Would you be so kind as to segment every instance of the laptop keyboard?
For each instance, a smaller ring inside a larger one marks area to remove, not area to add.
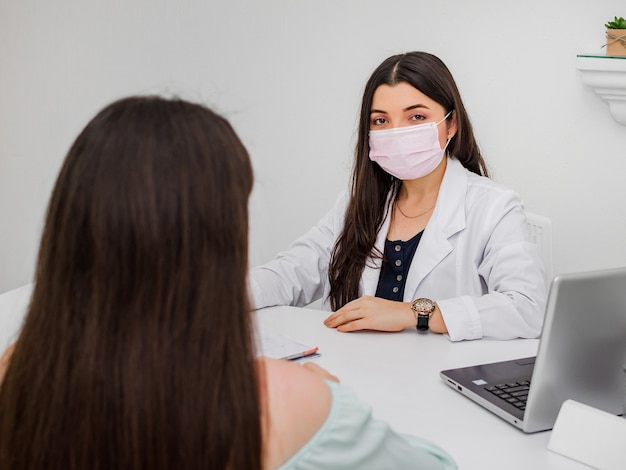
[[[485,389],[494,395],[506,401],[521,410],[525,410],[530,384],[530,380],[525,380],[525,381],[486,386]]]

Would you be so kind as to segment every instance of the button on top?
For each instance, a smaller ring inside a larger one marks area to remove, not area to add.
[[[409,268],[411,264],[422,234],[422,231],[408,241],[399,240],[385,240],[384,255],[376,293],[376,297],[397,301],[402,301],[405,293],[405,285]]]

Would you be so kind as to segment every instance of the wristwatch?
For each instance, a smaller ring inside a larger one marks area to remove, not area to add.
[[[432,300],[425,298],[420,298],[413,301],[411,305],[411,308],[415,315],[416,319],[416,327],[418,331],[427,331],[429,328],[429,321],[435,309],[435,304]]]

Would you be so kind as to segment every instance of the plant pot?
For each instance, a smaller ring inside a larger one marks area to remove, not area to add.
[[[606,55],[615,56],[626,56],[626,29],[606,29]]]

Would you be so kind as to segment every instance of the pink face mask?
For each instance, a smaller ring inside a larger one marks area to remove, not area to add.
[[[450,111],[442,120],[418,125],[381,130],[369,130],[369,159],[375,162],[386,172],[401,180],[413,180],[430,174],[441,162],[450,139],[446,141],[446,145],[442,150],[439,141],[438,125],[448,117],[452,111]]]

